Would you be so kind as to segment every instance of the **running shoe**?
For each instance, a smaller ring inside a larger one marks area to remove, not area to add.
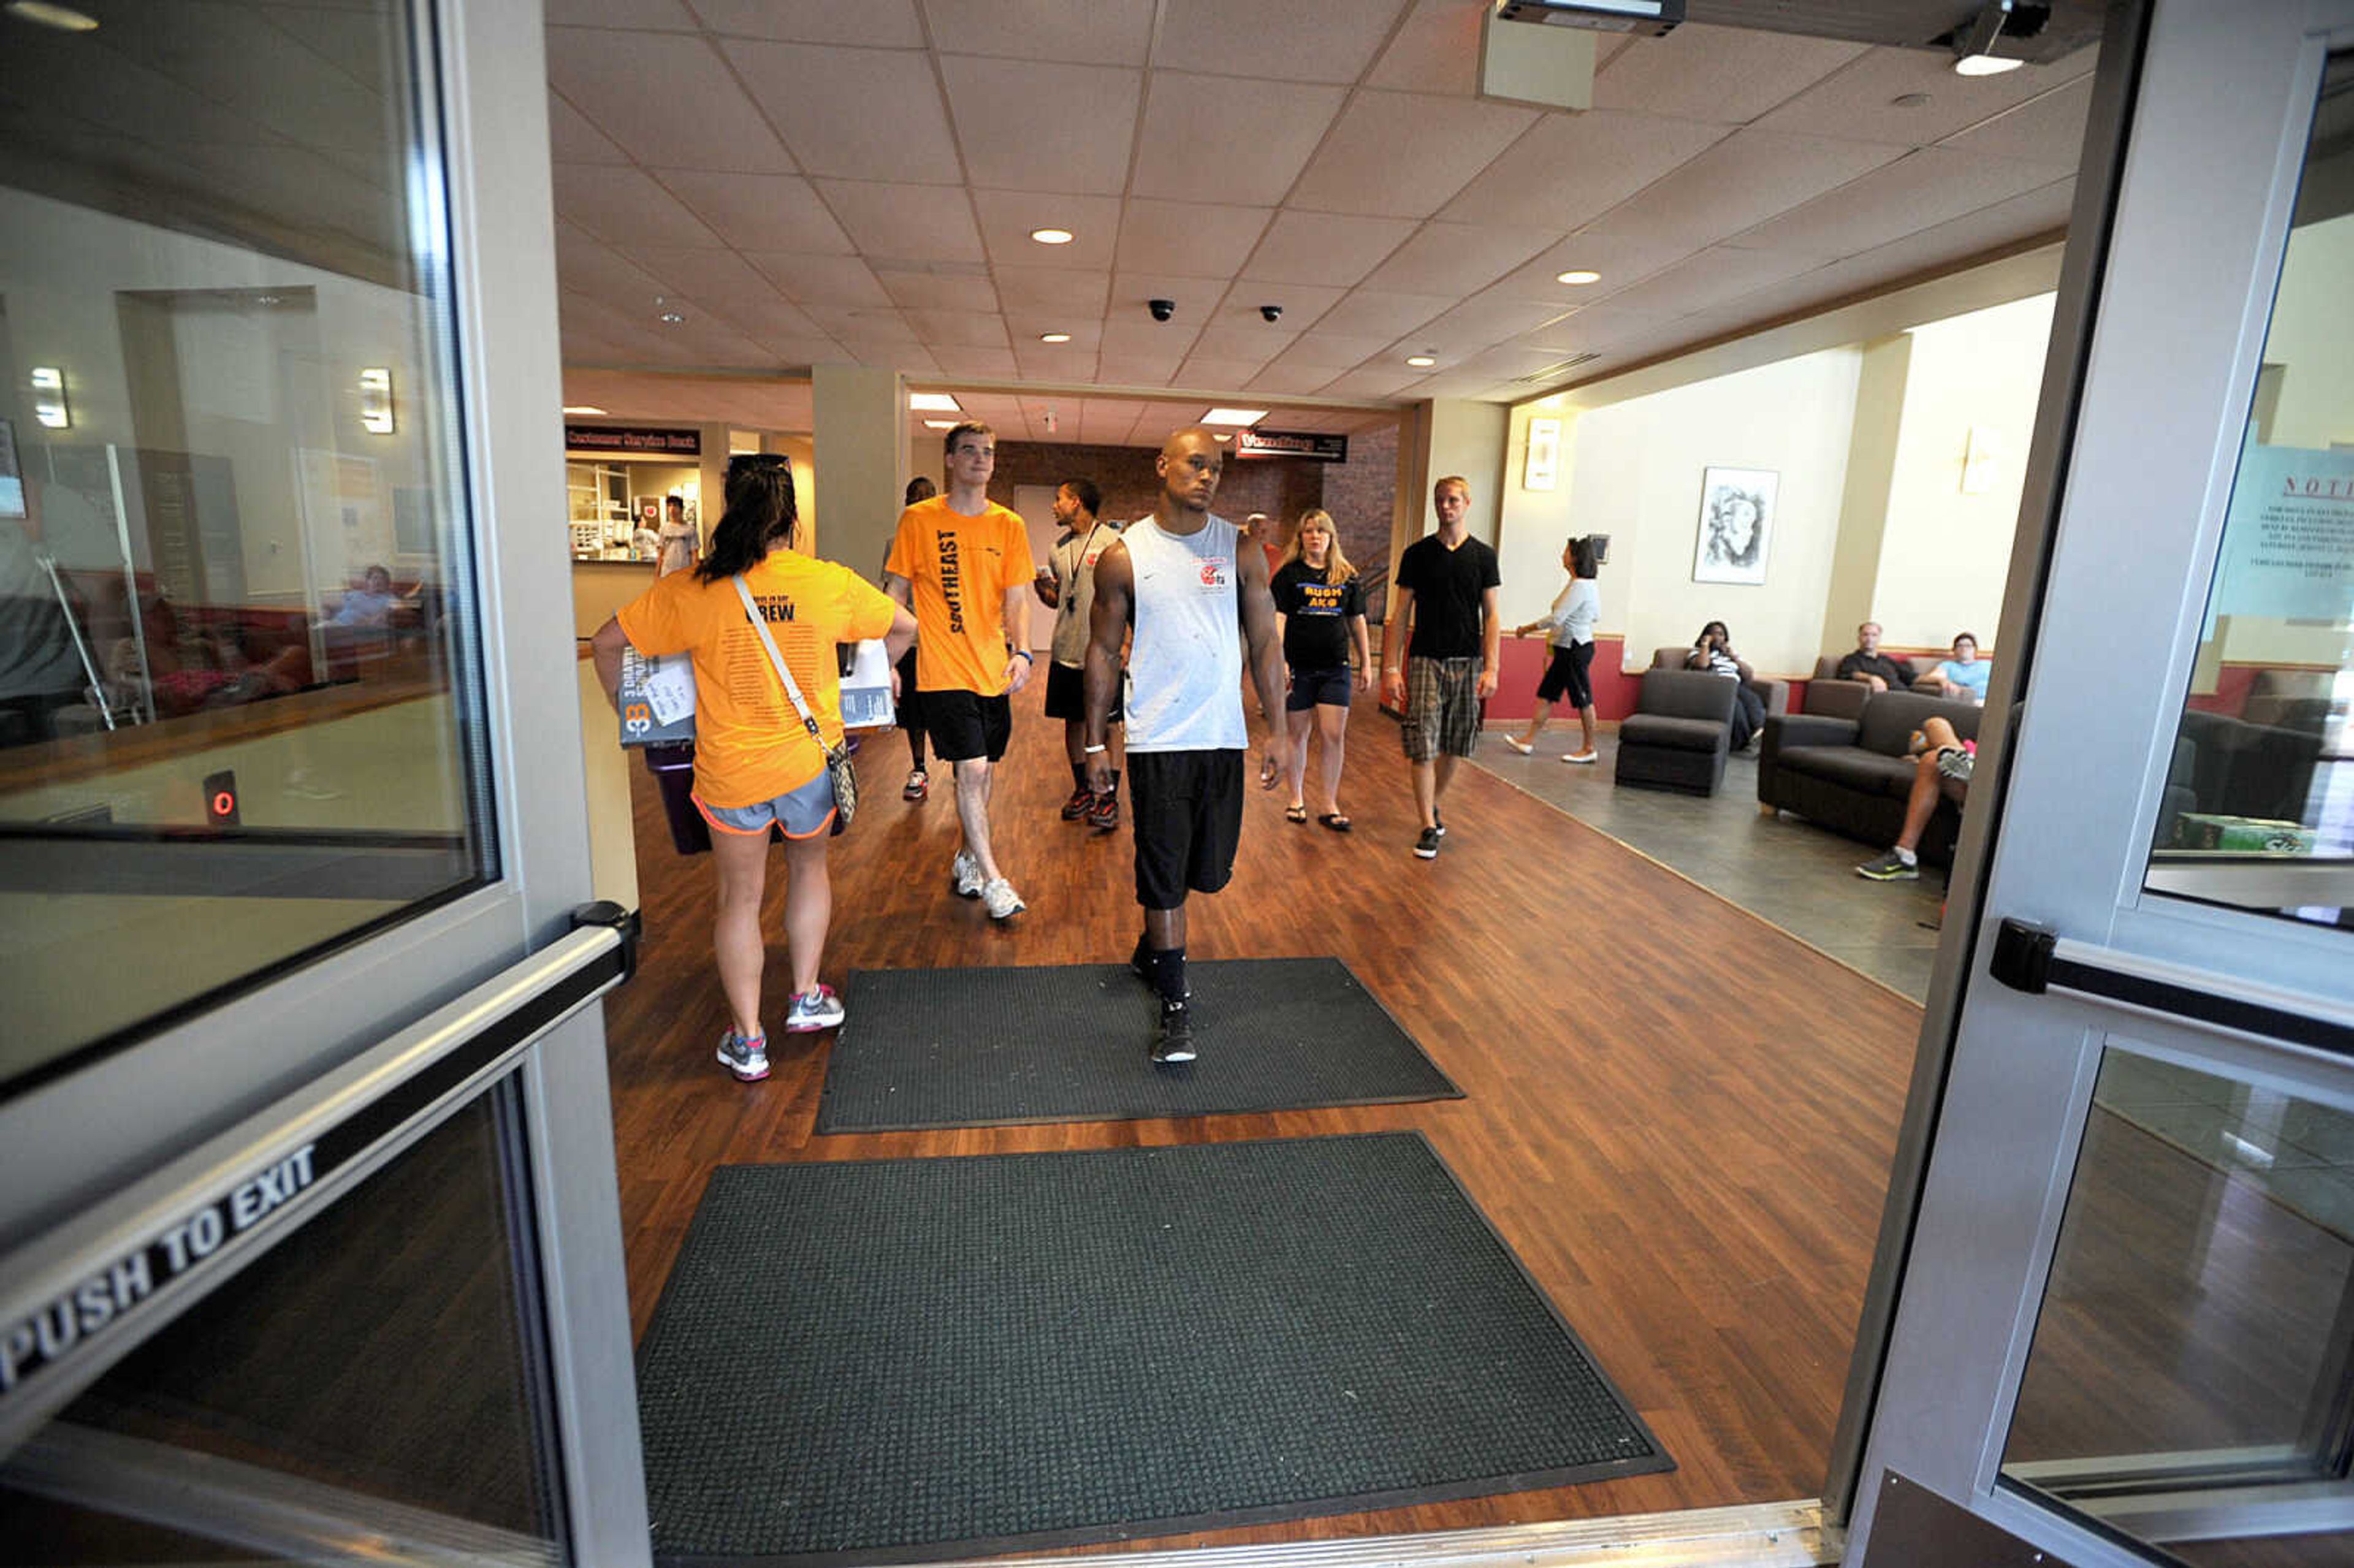
[[[982,895],[985,880],[977,859],[967,851],[960,850],[952,860],[951,874],[957,895],[966,898],[977,898]]]
[[[1161,1007],[1159,1024],[1150,1055],[1155,1065],[1172,1065],[1191,1062],[1196,1058],[1188,1004],[1182,1001],[1171,1002],[1163,1001]]]
[[[788,1033],[812,1033],[837,1027],[844,1021],[845,1011],[836,992],[830,987],[820,984],[812,992],[793,996],[785,1026]]]
[[[769,1072],[764,1034],[744,1037],[730,1029],[723,1033],[716,1057],[738,1081],[751,1082],[766,1078]]]
[[[1879,857],[1854,868],[1858,874],[1867,879],[1881,882],[1920,879],[1917,862],[1907,862],[1893,850]]]
[[[1447,832],[1447,829],[1436,807],[1434,805],[1433,817],[1434,826],[1432,830],[1438,837],[1443,839]]]
[[[1092,796],[1086,816],[1088,826],[1097,832],[1114,832],[1119,826],[1120,813],[1119,799],[1115,790]]]
[[[1059,810],[1061,820],[1067,821],[1077,821],[1087,813],[1094,800],[1094,792],[1087,786],[1076,787]]]
[[[1414,853],[1416,857],[1427,860],[1436,859],[1439,852],[1442,835],[1437,828],[1426,828],[1421,832],[1414,847]]]
[[[994,920],[1004,921],[1025,910],[1026,906],[1006,878],[1001,877],[987,882],[981,892],[990,916]]]
[[[903,801],[921,802],[928,796],[928,773],[921,768],[911,770],[902,791]]]

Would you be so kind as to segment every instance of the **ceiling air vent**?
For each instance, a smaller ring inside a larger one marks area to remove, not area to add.
[[[1513,379],[1511,385],[1539,385],[1555,380],[1569,372],[1600,357],[1599,352],[1588,352],[1564,359]]]

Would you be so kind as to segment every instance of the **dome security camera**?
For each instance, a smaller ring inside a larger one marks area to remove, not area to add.
[[[1172,318],[1176,308],[1175,302],[1165,298],[1149,300],[1148,308],[1153,319],[1159,322],[1167,322]]]
[[[1259,307],[1259,313],[1267,323],[1273,323],[1278,321],[1283,312],[1283,306],[1279,304],[1264,304]]]

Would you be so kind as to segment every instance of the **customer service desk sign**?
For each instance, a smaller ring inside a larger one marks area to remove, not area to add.
[[[2354,452],[2261,445],[2251,440],[2243,450],[2232,492],[2216,589],[2211,599],[2210,620],[2216,615],[2252,616],[2344,624],[2354,616]]]

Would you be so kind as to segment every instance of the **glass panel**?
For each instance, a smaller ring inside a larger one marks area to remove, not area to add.
[[[0,1045],[0,1095],[378,923],[390,922],[493,874],[475,727],[469,585],[431,92],[401,0],[299,6],[223,0],[122,0],[85,6],[96,28],[76,32],[0,13],[0,991],[11,1002]]]
[[[2004,1456],[2003,1475],[2137,1542],[2171,1543],[2176,1558],[2205,1564],[2346,1562],[2354,1552],[2354,1487],[2347,1482],[2349,1438],[2354,1438],[2354,1111],[2112,1048],[2106,1052]]]
[[[2354,274],[2354,55],[2338,55],[2326,72],[2226,521],[2224,539],[2146,879],[2149,889],[2338,926],[2354,926],[2354,296],[2346,284]]]
[[[245,1561],[262,1553],[298,1560],[412,1561],[403,1544],[437,1542],[433,1561],[557,1562],[556,1520],[535,1303],[526,1305],[530,1241],[523,1199],[502,1152],[517,1147],[511,1085],[479,1097],[118,1363],[0,1465],[0,1534],[9,1562],[109,1563]]]

